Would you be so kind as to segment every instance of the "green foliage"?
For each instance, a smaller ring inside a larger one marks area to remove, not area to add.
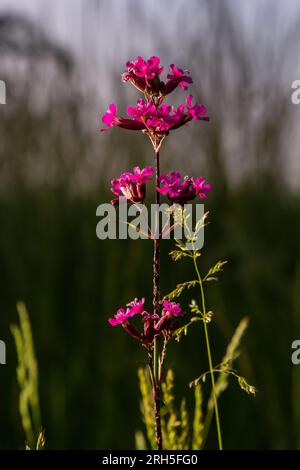
[[[146,433],[150,449],[156,449],[155,434],[154,422],[153,399],[151,385],[149,375],[147,369],[143,368],[138,368],[139,387],[140,385],[141,401],[140,406],[143,419],[146,430]],[[145,439],[140,437],[143,433],[139,432],[136,435],[136,447],[139,448],[145,445]]]
[[[17,308],[19,319],[19,325],[11,325],[11,331],[14,337],[18,357],[17,376],[20,389],[19,404],[19,409],[21,417],[23,429],[26,437],[26,450],[34,449],[39,450],[44,448],[45,442],[44,432],[41,428],[41,419],[38,386],[38,366],[35,354],[32,334],[30,322],[26,307],[23,302],[17,302]]]
[[[219,272],[222,271],[223,266],[228,262],[226,261],[218,261],[213,267],[209,269],[208,273],[206,275],[203,279],[203,283],[204,281],[208,282],[212,281],[216,281],[218,279],[214,275]]]
[[[129,371],[132,362],[140,362],[141,356],[134,342],[109,330],[106,319],[118,302],[125,301],[138,291],[150,297],[151,279],[144,265],[152,263],[148,241],[134,242],[124,251],[124,240],[98,242],[95,236],[95,209],[99,203],[110,200],[108,180],[141,160],[149,165],[149,155],[145,149],[143,136],[133,139],[124,132],[108,133],[104,140],[86,124],[86,115],[93,119],[95,103],[100,101],[92,95],[82,97],[73,85],[82,83],[73,76],[46,76],[44,65],[49,56],[49,44],[34,34],[27,45],[23,34],[15,34],[12,41],[5,41],[6,33],[10,39],[12,29],[3,22],[1,47],[12,52],[12,59],[24,64],[24,74],[15,73],[14,65],[7,77],[13,95],[13,106],[1,107],[1,186],[0,275],[1,279],[0,314],[1,339],[5,336],[14,315],[16,296],[28,299],[28,303],[39,316],[34,323],[35,344],[44,360],[39,372],[40,390],[47,404],[43,411],[43,418],[47,424],[47,444],[54,448],[132,448],[134,428],[139,412],[135,402],[136,383]],[[237,320],[237,312],[250,312],[252,329],[247,347],[251,360],[245,354],[240,358],[239,367],[244,375],[253,377],[263,391],[257,401],[243,399],[237,387],[233,387],[222,415],[228,448],[300,449],[300,367],[290,364],[290,344],[300,330],[300,200],[298,183],[291,190],[286,176],[290,171],[287,157],[295,141],[286,138],[296,117],[285,87],[280,86],[277,73],[269,74],[270,70],[282,70],[282,53],[270,54],[269,40],[253,41],[254,47],[243,37],[245,32],[230,2],[218,2],[218,8],[210,8],[207,2],[194,2],[188,10],[184,2],[178,2],[177,29],[186,21],[204,15],[206,24],[212,25],[208,34],[205,28],[187,28],[185,63],[192,63],[193,77],[204,77],[194,87],[214,114],[213,124],[189,132],[189,139],[182,139],[181,131],[172,133],[174,156],[183,170],[189,166],[192,175],[202,174],[214,185],[207,202],[213,217],[205,244],[209,249],[203,260],[204,274],[216,259],[231,259],[221,288],[208,289],[207,298],[216,314],[216,327],[212,337],[216,357],[223,357],[222,338],[227,340]],[[12,411],[17,408],[13,367],[1,367],[2,393],[0,407],[1,425],[0,448],[16,448],[20,442],[19,421]],[[171,353],[182,383],[195,376],[195,342],[185,340]],[[295,56],[293,46],[299,43],[296,10],[292,23],[280,37],[278,51],[285,51],[284,62],[294,70]],[[179,281],[177,273],[162,256],[163,287],[169,292]],[[165,57],[176,54],[172,40],[161,45],[161,36],[149,28],[154,50],[163,51]],[[41,106],[35,106],[34,95],[39,99],[42,88],[55,91],[48,104],[46,92]],[[190,264],[183,262],[180,266],[181,279],[193,279]],[[124,90],[112,80],[110,84],[117,100],[124,100]],[[237,151],[233,153],[227,141],[238,126]],[[141,29],[151,20],[146,9],[139,8]],[[120,14],[120,26],[127,32],[135,21],[134,14],[126,22]],[[252,36],[265,39],[264,29],[258,20]],[[274,5],[274,19],[279,19],[286,7],[282,1],[280,7]],[[174,158],[165,158],[163,171],[174,170]],[[103,2],[101,16],[105,19],[112,2]],[[95,9],[85,9],[87,24],[95,15]],[[113,61],[119,38],[116,34],[111,44]],[[228,62],[234,67],[235,87],[227,70]],[[115,72],[115,66],[107,63],[107,76]],[[185,386],[177,384],[179,395],[184,394]],[[85,28],[86,38],[90,40],[91,28]],[[207,37],[212,45],[207,54]],[[257,117],[257,103],[263,104]],[[50,48],[57,46],[53,37]],[[184,161],[179,158],[184,148]],[[223,60],[211,60],[219,55]],[[88,416],[88,425],[82,430]]]
[[[240,384],[241,389],[245,391],[246,393],[250,394],[255,395],[257,391],[255,387],[254,386],[249,384],[246,380],[245,377],[239,375],[237,376],[238,382],[239,386]]]
[[[145,437],[142,431],[136,431],[135,436],[135,448],[138,450],[147,450],[147,445]]]
[[[203,441],[204,419],[202,407],[203,398],[201,384],[194,387],[195,399],[195,409],[193,425],[192,450],[198,450],[202,448]]]
[[[237,374],[232,368],[234,361],[239,357],[240,353],[239,347],[247,329],[249,324],[249,320],[247,316],[240,321],[231,340],[228,345],[226,352],[221,364],[221,372],[219,377],[217,381],[217,386],[220,390],[224,390],[227,386],[228,380],[230,374],[236,377],[241,388],[247,392],[255,395],[256,391],[255,387],[248,384],[245,378]]]
[[[203,400],[202,387],[201,383],[205,382],[209,371],[204,373],[196,379],[189,383],[194,390],[194,397],[195,402],[193,419],[187,415],[186,399],[182,399],[178,410],[175,403],[174,382],[174,375],[173,370],[169,369],[162,384],[162,425],[164,448],[169,450],[202,449],[206,442],[212,419],[214,412],[214,403],[212,391],[208,399],[206,413],[203,413]],[[237,360],[240,354],[240,345],[248,326],[249,322],[248,318],[243,318],[237,327],[229,343],[221,364],[214,368],[214,373],[217,374],[216,385],[216,393],[218,398],[228,386],[230,375],[235,377],[240,387],[248,393],[255,394],[256,390],[253,386],[248,384],[245,378],[237,373],[232,367],[235,360]],[[141,410],[145,426],[148,443],[151,449],[155,449],[153,402],[149,377],[148,372],[146,368],[139,368],[138,374],[142,399],[141,404]],[[145,448],[146,442],[143,434],[140,430],[136,434],[136,448],[140,449]],[[177,335],[187,334],[182,329],[178,329]]]
[[[222,364],[227,365],[231,367],[234,361],[239,357],[240,353],[239,349],[243,338],[245,334],[249,324],[249,319],[246,317],[241,320],[234,333],[228,345],[224,356],[222,360]],[[216,382],[216,393],[218,397],[226,390],[229,384],[229,375],[226,370],[221,368]],[[211,423],[214,411],[214,405],[212,393],[211,394],[207,406],[207,413],[205,418],[204,433],[204,445],[206,440]],[[190,384],[197,387],[202,378],[198,378]]]
[[[198,305],[194,299],[193,298],[190,304],[190,309],[193,314],[199,315],[203,316],[203,314]]]
[[[169,254],[174,261],[180,260],[179,259],[183,256],[191,257],[191,253],[186,246],[186,243],[183,241],[179,239],[178,238],[175,242],[176,249],[171,251]],[[175,256],[174,257],[174,252],[177,255]]]
[[[252,385],[250,385],[244,377],[238,374],[235,370],[230,367],[228,363],[221,363],[220,365],[212,369],[214,373],[218,373],[223,374],[230,376],[231,375],[237,379],[238,384],[242,390],[249,394],[256,395],[257,389]],[[205,382],[207,377],[210,373],[210,371],[206,371],[206,372],[202,374],[194,380],[189,383],[190,387],[199,385],[200,381]],[[227,384],[223,383],[219,383],[219,390],[223,391],[227,388]]]
[[[231,375],[237,378],[238,383],[242,390],[246,391],[247,393],[255,395],[256,391],[255,386],[249,385],[244,377],[239,375],[232,367],[234,361],[239,357],[240,353],[238,349],[240,345],[241,340],[247,328],[249,323],[248,318],[242,319],[235,332],[227,348],[226,353],[220,365],[219,365],[214,368],[214,372],[216,372],[220,374],[216,383],[216,385],[219,391],[223,391],[227,388],[228,384],[228,377]],[[201,381],[205,382],[206,378],[210,371],[206,371],[194,380],[190,382],[190,386],[197,386]],[[210,400],[208,407],[212,406],[213,408],[213,404]]]
[[[207,323],[210,323],[213,315],[213,312],[211,311],[205,311],[204,313],[202,312],[194,299],[193,298],[189,306],[192,314],[200,315],[202,320]],[[199,321],[199,318],[198,319]]]
[[[40,450],[44,449],[45,445],[45,434],[44,430],[40,430],[38,434],[36,449],[36,450]]]
[[[184,257],[190,257],[190,254],[187,252],[183,250],[179,249],[180,250],[173,250],[169,253],[173,261],[177,261]]]
[[[183,292],[185,289],[189,289],[193,287],[199,283],[199,281],[197,280],[191,280],[193,281],[188,281],[183,283],[177,284],[176,288],[164,297],[164,299],[168,299],[171,300],[180,297]]]
[[[186,228],[186,241],[192,244],[192,249],[188,251],[183,240],[176,242],[177,249],[170,255],[175,261],[182,257],[181,253],[187,254],[192,260],[195,273],[197,279],[180,284],[177,284],[176,288],[166,297],[172,299],[180,296],[185,289],[199,286],[199,295],[201,302],[201,309],[194,299],[190,304],[191,313],[194,315],[189,322],[177,329],[174,333],[175,337],[179,341],[183,335],[187,335],[188,329],[191,325],[201,319],[203,323],[206,350],[209,368],[207,372],[202,373],[198,378],[190,382],[190,386],[199,386],[200,381],[205,381],[208,374],[211,380],[211,390],[210,405],[213,404],[213,411],[215,412],[218,443],[218,449],[223,450],[223,443],[218,403],[218,394],[228,386],[224,376],[232,375],[236,378],[240,388],[250,394],[255,395],[256,391],[255,387],[248,384],[245,378],[237,373],[232,367],[232,363],[234,359],[234,354],[241,335],[246,328],[246,322],[244,321],[234,336],[224,361],[218,366],[213,366],[213,358],[208,329],[207,324],[211,322],[213,314],[211,310],[207,311],[204,287],[204,283],[217,280],[216,274],[220,272],[227,261],[219,261],[212,267],[211,267],[203,278],[200,272],[197,259],[201,254],[199,250],[195,248],[194,242],[197,240],[199,230],[205,226],[205,222],[208,212],[199,220],[196,223],[194,234],[192,234],[185,217],[185,211],[182,210],[180,219],[178,223]],[[216,383],[215,374],[221,374],[221,380]],[[210,426],[211,418],[207,421]],[[209,416],[209,407],[208,409],[208,418]],[[208,431],[206,429],[206,436]]]
[[[176,341],[181,341],[182,337],[187,335],[189,327],[196,322],[200,321],[204,321],[206,323],[210,323],[212,318],[213,312],[209,311],[204,314],[199,308],[195,300],[193,299],[190,304],[189,306],[192,314],[196,315],[192,317],[191,317],[190,321],[182,326],[176,329],[173,333],[175,337]]]
[[[181,430],[181,422],[175,407],[174,384],[174,375],[172,370],[168,370],[165,380],[162,385],[162,398],[164,405],[162,408],[162,428],[164,444],[165,449],[172,450],[178,449],[178,442],[180,438]]]
[[[190,418],[187,409],[186,399],[184,397],[180,403],[179,409],[177,409],[174,390],[174,373],[170,368],[167,372],[166,377],[162,384],[162,431],[163,435],[164,449],[171,450],[199,449],[201,445],[203,428],[202,398],[202,394],[200,386],[195,388],[195,395],[194,416]],[[138,372],[142,402],[141,410],[150,449],[155,449],[153,422],[154,424],[153,405],[153,400],[151,392],[149,388],[150,381],[148,376],[148,372],[146,368],[140,368]],[[136,449],[146,449],[146,440],[142,432],[138,431],[136,434]],[[144,403],[148,404],[145,407]]]

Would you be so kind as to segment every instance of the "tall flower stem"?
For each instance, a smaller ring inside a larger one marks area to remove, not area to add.
[[[163,448],[162,436],[161,423],[160,399],[160,384],[156,384],[153,391],[154,399],[155,422],[155,430],[156,438],[157,450],[162,450]]]
[[[153,393],[155,412],[155,426],[156,438],[158,450],[162,450],[161,412],[160,414],[160,381],[158,375],[158,364],[159,358],[157,337],[154,338],[153,362],[154,374]],[[159,224],[159,212],[157,211],[156,227],[154,239],[153,269],[153,311],[154,315],[159,315],[160,288],[159,284],[160,280],[159,278],[160,262],[160,247]],[[159,152],[158,149],[155,153],[155,187],[159,186],[160,167],[159,162]],[[156,191],[156,201],[157,206],[160,202],[160,193]]]
[[[153,270],[153,310],[154,314],[158,315],[159,313],[160,281],[160,254],[159,219],[159,212],[157,212],[156,224],[156,228],[154,238]],[[155,151],[155,188],[159,186],[160,167],[159,156],[159,151]],[[154,375],[156,382],[158,378],[158,350],[157,337],[154,340]],[[157,191],[155,191],[156,195],[155,202],[158,205],[160,202],[160,193]]]
[[[210,372],[212,388],[212,393],[214,404],[218,441],[219,450],[223,450],[222,436],[221,431],[220,421],[216,390],[211,351],[208,330],[206,320],[206,316],[207,314],[206,309],[205,298],[202,279],[198,268],[196,255],[194,249],[193,251],[194,255],[193,260],[196,273],[198,278],[200,289],[202,308],[203,318],[203,322],[205,337]]]

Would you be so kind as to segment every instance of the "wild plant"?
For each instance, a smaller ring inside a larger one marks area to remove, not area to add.
[[[24,302],[17,302],[17,308],[19,319],[19,325],[12,324],[11,329],[15,342],[18,360],[17,371],[17,377],[20,389],[19,400],[19,410],[26,441],[26,450],[40,450],[44,448],[45,444],[45,435],[41,425],[41,417],[38,384],[38,366],[35,353],[31,326],[28,313]]]
[[[144,95],[142,99],[138,99],[136,105],[127,107],[128,118],[117,115],[117,105],[112,102],[101,120],[107,127],[101,131],[114,127],[141,132],[150,139],[154,152],[154,167],[148,166],[143,169],[136,165],[132,172],[127,171],[121,174],[119,178],[113,179],[111,190],[116,197],[110,202],[115,206],[123,204],[134,205],[142,214],[146,195],[146,188],[154,174],[156,219],[155,228],[149,227],[143,236],[153,241],[153,290],[152,309],[146,306],[145,298],[136,298],[123,307],[118,309],[115,315],[108,320],[112,326],[122,326],[127,333],[140,342],[147,352],[147,364],[149,375],[147,380],[144,370],[139,372],[140,383],[143,399],[144,418],[147,425],[147,436],[150,446],[154,448],[154,435],[156,449],[175,447],[187,448],[189,440],[188,423],[185,401],[182,402],[180,414],[181,429],[180,436],[171,432],[172,424],[178,422],[178,416],[173,409],[172,390],[172,371],[168,373],[164,382],[163,369],[170,340],[179,338],[186,333],[191,325],[199,321],[203,324],[212,390],[212,394],[207,411],[208,421],[212,409],[215,415],[217,428],[219,449],[223,449],[218,400],[218,385],[220,390],[227,381],[226,377],[230,374],[238,378],[240,385],[248,391],[255,391],[237,373],[232,367],[233,357],[214,367],[208,331],[208,325],[212,318],[212,312],[207,309],[204,291],[204,284],[212,281],[225,263],[221,261],[202,278],[198,264],[200,255],[199,240],[203,233],[206,215],[199,219],[192,231],[186,212],[185,206],[197,198],[204,200],[212,188],[203,177],[182,176],[177,170],[167,174],[160,174],[160,153],[163,143],[170,133],[192,121],[209,121],[206,109],[201,103],[193,103],[193,95],[187,95],[185,103],[175,107],[164,103],[167,96],[179,88],[185,91],[193,81],[188,71],[171,64],[165,82],[162,79],[163,68],[158,57],[154,56],[147,60],[139,56],[136,61],[127,61],[127,70],[122,76],[123,81],[131,84]],[[188,257],[193,263],[195,271],[195,279],[178,285],[171,293],[162,298],[160,286],[160,248],[163,237],[179,228],[184,229],[185,239],[177,238],[176,249],[171,252],[171,257],[175,261]],[[194,287],[199,288],[200,306],[195,301],[191,302],[190,308],[192,316],[183,326],[178,325],[178,320],[183,321],[187,316],[180,305],[175,301],[184,290]],[[201,446],[202,421],[199,403],[203,400],[197,387],[194,434],[198,430],[193,438],[193,446]],[[166,230],[160,227],[158,210],[161,196],[167,197],[170,203],[167,213],[172,220],[172,225]],[[206,378],[207,372],[192,382],[196,386]],[[132,323],[138,318],[141,322],[142,329]],[[168,410],[169,420],[164,417],[166,410]],[[149,394],[149,386],[152,392],[152,399]],[[216,383],[215,374],[219,375]],[[154,423],[151,428],[150,421]]]

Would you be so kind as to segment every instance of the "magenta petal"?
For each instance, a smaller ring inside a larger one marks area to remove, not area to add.
[[[129,106],[127,109],[127,114],[130,116],[134,116],[136,111],[136,108],[132,107],[133,106]]]
[[[166,187],[160,188],[162,187],[156,187],[157,192],[161,193],[163,195],[167,195],[169,191],[170,190]]]
[[[109,106],[109,112],[114,115],[116,114],[117,110],[117,105],[115,103],[111,103]]]

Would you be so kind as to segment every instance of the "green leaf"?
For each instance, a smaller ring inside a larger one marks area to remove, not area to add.
[[[207,225],[205,222],[206,218],[207,219],[209,212],[206,212],[203,216],[203,217],[198,220],[195,227],[195,233],[197,233]]]
[[[203,316],[203,314],[201,310],[199,308],[195,300],[193,298],[189,306],[192,313],[195,314]]]
[[[188,253],[180,250],[173,250],[168,254],[170,255],[172,260],[175,261],[177,261],[184,257],[190,257],[192,256]]]
[[[193,425],[192,450],[198,450],[202,448],[204,423],[203,422],[203,413],[202,408],[203,398],[201,385],[199,384],[195,389],[194,394],[195,392],[195,407]]]
[[[151,449],[155,449],[155,432],[154,421],[153,400],[150,380],[149,378],[149,374],[146,368],[140,367],[138,370],[138,374],[139,384],[141,396],[141,401],[140,406],[146,430],[146,435]]]
[[[202,319],[202,318],[198,316],[196,317],[192,317],[190,322],[177,329],[173,332],[174,337],[175,335],[175,340],[179,342],[182,338],[182,337],[187,335],[187,331],[189,326],[198,321],[201,321]]]
[[[20,390],[19,401],[19,411],[21,416],[22,426],[27,440],[26,449],[42,448],[45,440],[44,435],[41,431],[41,422],[38,387],[38,366],[34,348],[32,332],[28,313],[24,302],[17,302],[17,308],[19,319],[19,325],[11,325],[11,331],[14,338],[17,353],[18,363],[16,372]]]
[[[165,296],[164,295],[164,299],[168,299],[170,300],[179,297],[185,289],[189,289],[196,286],[200,282],[197,280],[191,280],[193,281],[188,281],[177,285],[175,289]]]
[[[245,316],[240,322],[228,346],[224,357],[223,358],[222,363],[223,365],[227,364],[227,367],[231,366],[234,361],[239,355],[239,348],[242,340],[248,327],[249,319]],[[204,444],[207,437],[214,411],[214,405],[212,392],[210,398],[208,402],[207,411],[205,422],[204,433]],[[227,389],[229,382],[229,375],[225,372],[219,374],[219,376],[216,382],[216,392],[217,398]]]
[[[176,247],[180,250],[185,252],[189,251],[187,247],[186,248],[186,243],[181,240],[176,240]]]
[[[187,324],[177,329],[173,332],[174,337],[175,335],[175,339],[178,343],[182,338],[182,337],[187,335],[187,331],[189,324]]]
[[[249,384],[248,383],[244,377],[240,376],[238,376],[238,383],[241,389],[245,391],[246,391],[246,393],[255,395],[257,391],[255,387]]]
[[[206,282],[215,281],[218,279],[213,275],[215,274],[221,271],[222,271],[223,267],[227,262],[228,261],[218,261],[213,267],[209,269],[208,273],[206,275],[203,279],[203,281],[208,281]]]

